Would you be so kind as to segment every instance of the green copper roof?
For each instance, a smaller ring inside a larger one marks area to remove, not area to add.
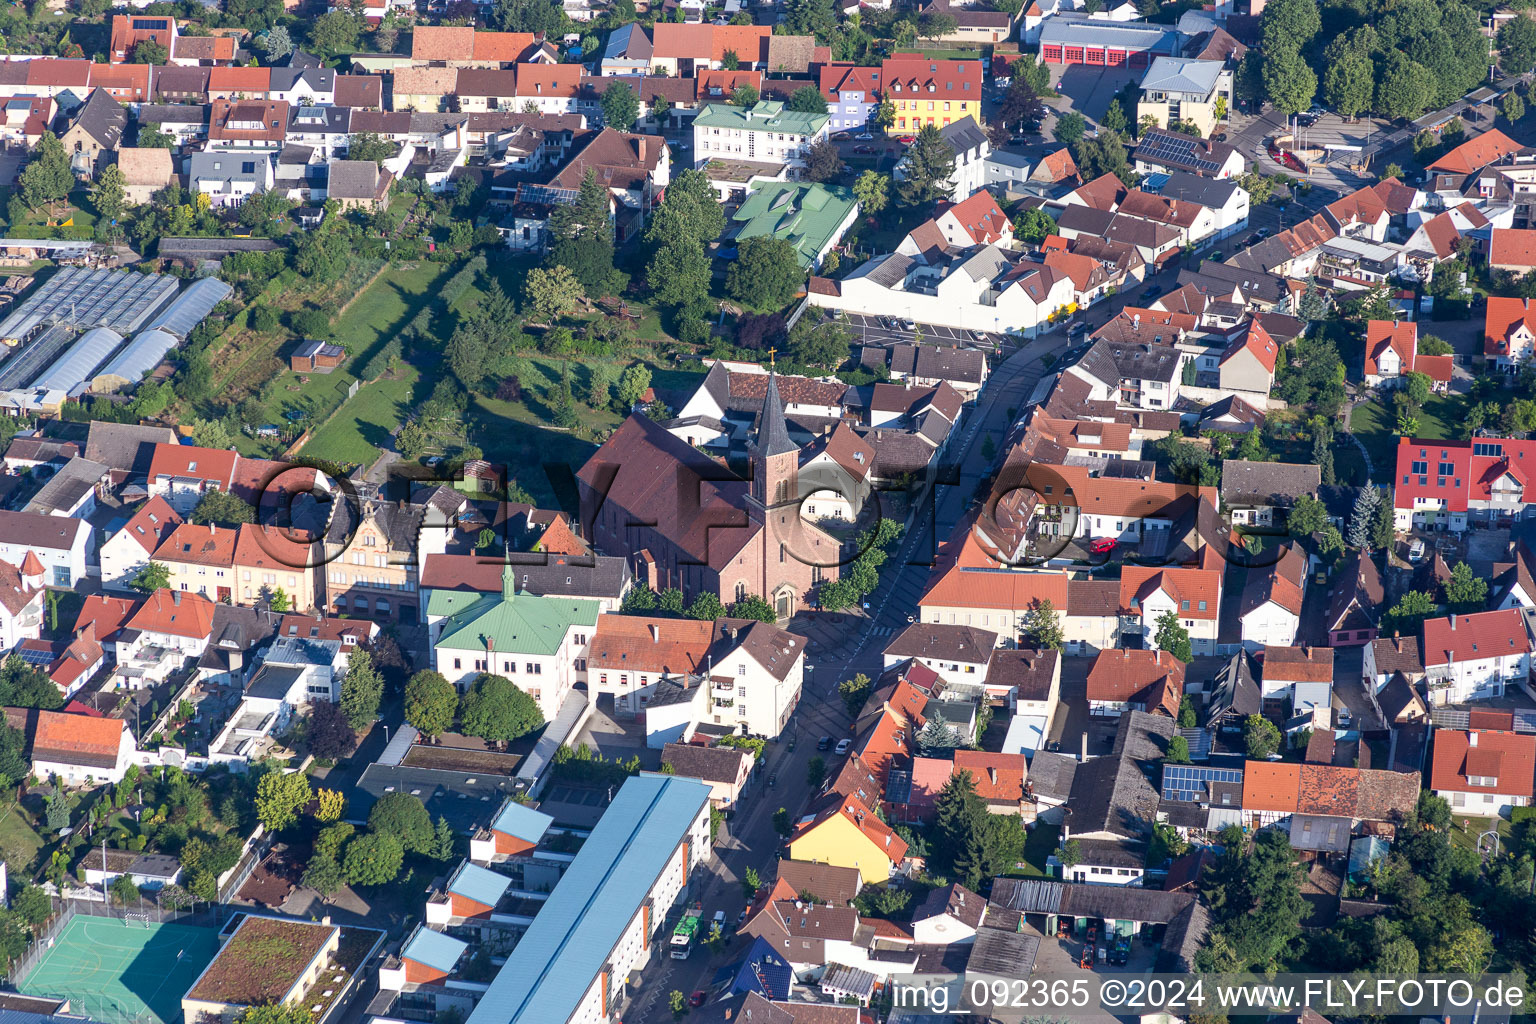
[[[751,185],[748,196],[732,217],[739,226],[734,236],[738,241],[755,237],[775,237],[789,242],[795,247],[801,267],[810,267],[849,218],[857,202],[851,190],[843,187],[801,182],[770,182]]]
[[[758,130],[800,135],[815,135],[831,120],[827,113],[810,113],[785,110],[783,102],[764,100],[749,108],[723,104],[706,104],[694,119],[693,125],[705,127]]]
[[[429,598],[429,614],[451,613],[443,625],[437,647],[458,650],[486,650],[488,639],[497,651],[542,655],[554,655],[572,625],[595,627],[602,606],[596,601],[515,593],[510,569],[504,575],[503,594],[495,595],[434,591]],[[468,602],[445,600],[452,598],[473,598]]]

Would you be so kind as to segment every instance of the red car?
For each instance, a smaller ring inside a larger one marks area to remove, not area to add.
[[[1094,554],[1106,554],[1112,551],[1116,547],[1117,543],[1116,539],[1112,538],[1101,538],[1091,541],[1089,548],[1090,552]]]
[[[701,1007],[707,998],[707,994],[705,990],[697,990],[691,994],[688,1001],[690,1005],[695,1008]]]
[[[915,142],[915,136],[911,135],[897,137],[896,141],[903,145],[909,145]]]

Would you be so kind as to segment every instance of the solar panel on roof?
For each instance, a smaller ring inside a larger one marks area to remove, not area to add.
[[[1219,170],[1221,164],[1196,153],[1199,141],[1192,137],[1176,134],[1149,134],[1137,147],[1137,155],[1190,167],[1213,172]]]
[[[33,666],[48,666],[54,659],[52,653],[48,651],[24,647],[14,648],[10,653],[17,655],[26,663]]]
[[[1243,771],[1238,769],[1218,768],[1190,765],[1164,765],[1162,798],[1174,801],[1197,802],[1204,796],[1208,786],[1213,783],[1242,783]]]

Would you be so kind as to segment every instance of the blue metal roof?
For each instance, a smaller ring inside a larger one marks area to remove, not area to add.
[[[420,925],[416,931],[402,949],[402,959],[408,959],[437,970],[452,972],[468,943]]]
[[[493,908],[511,884],[511,879],[506,876],[477,865],[465,860],[447,887],[450,892]]]
[[[516,955],[508,960],[468,1018],[468,1024],[547,1024],[569,1020],[689,830],[707,806],[709,787],[699,780],[659,775],[641,775],[627,780],[517,945]]]
[[[553,817],[508,798],[492,824],[493,830],[531,843],[537,843],[553,823]]]

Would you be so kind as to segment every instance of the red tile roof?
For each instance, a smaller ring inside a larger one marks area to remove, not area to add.
[[[114,768],[127,724],[122,720],[44,710],[39,713],[36,733],[33,742],[33,757],[37,760],[91,767]]]
[[[1454,356],[1450,354],[1438,355],[1430,355],[1418,354],[1414,363],[1415,372],[1424,373],[1436,382],[1447,383],[1451,381],[1454,371]]]
[[[182,518],[162,497],[154,496],[143,503],[119,532],[134,541],[147,553],[152,553],[176,527],[184,523]]]
[[[1222,572],[1218,569],[1166,568],[1126,565],[1123,570],[1120,585],[1120,601],[1122,613],[1133,614],[1150,594],[1160,590],[1177,604],[1180,617],[1204,620],[1218,620]]]
[[[1166,651],[1117,649],[1100,651],[1087,675],[1086,692],[1089,700],[1111,702],[1135,702],[1143,704],[1147,711],[1162,711],[1172,717],[1177,716],[1184,686],[1185,664]]]
[[[472,58],[478,62],[493,61],[504,63],[517,63],[536,42],[536,34],[527,32],[474,32]]]
[[[1326,647],[1287,647],[1265,646],[1263,650],[1262,667],[1263,678],[1267,681],[1300,682],[1331,682],[1333,678],[1333,649]]]
[[[161,443],[155,445],[148,476],[152,481],[162,477],[174,477],[196,479],[214,482],[224,489],[231,487],[238,455],[231,451]]]
[[[985,65],[983,60],[930,59],[920,54],[897,54],[883,61],[881,67],[882,96],[899,98],[916,93],[921,97],[957,101],[981,101]]]
[[[100,641],[107,642],[115,641],[117,632],[129,623],[144,599],[136,597],[111,597],[99,594],[86,595],[73,627],[76,632],[82,632],[87,628],[93,629],[95,635]]]
[[[222,92],[251,96],[265,95],[270,89],[270,67],[216,67],[209,69],[208,87],[209,93]]]
[[[1080,186],[1071,194],[1093,208],[1113,213],[1128,193],[1128,189],[1120,179],[1112,173],[1107,173]]]
[[[1293,763],[1254,761],[1246,761],[1243,781],[1243,806],[1245,810],[1272,811],[1293,813],[1298,809],[1301,765]]]
[[[1434,733],[1429,787],[1438,792],[1470,792],[1525,797],[1536,795],[1536,735],[1484,730],[1464,731],[1437,729]],[[1495,786],[1473,785],[1467,779],[1472,775],[1496,778]]]
[[[192,638],[207,638],[211,632],[215,604],[201,595],[189,592],[174,592],[167,589],[161,589],[150,595],[129,620],[128,627],[143,632],[153,632]]]
[[[953,217],[960,227],[971,239],[973,244],[992,244],[1002,239],[1005,231],[1011,232],[1011,224],[990,193],[982,190],[955,205],[941,205],[935,219],[941,219],[946,216]]]
[[[1517,608],[1504,609],[1431,619],[1424,622],[1422,648],[1426,668],[1529,653],[1531,647],[1522,612]]]
[[[1504,296],[1488,296],[1486,300],[1485,317],[1485,356],[1509,355],[1511,351],[1510,340],[1512,333],[1523,327],[1527,333],[1536,334],[1536,319],[1530,306],[1530,300]]]
[[[703,100],[714,98],[729,98],[741,85],[749,85],[760,93],[763,85],[763,72],[739,69],[734,71],[728,70],[697,71],[695,78],[695,98]]]
[[[212,101],[208,132],[210,140],[257,142],[280,142],[286,138],[288,119],[289,103],[279,100],[244,99],[240,100],[216,99]]]
[[[237,535],[236,530],[209,525],[200,525],[185,523],[174,529],[155,551],[153,557],[155,561],[164,562],[228,567],[233,564]]]
[[[1522,148],[1521,144],[1510,138],[1496,128],[1470,139],[1444,154],[1426,169],[1431,172],[1438,171],[1461,174],[1471,174],[1499,159]]]
[[[1380,374],[1380,358],[1388,348],[1396,352],[1401,363],[1401,373],[1413,371],[1417,349],[1417,323],[1410,321],[1369,320],[1367,326],[1364,371],[1367,375]]]
[[[710,58],[712,62],[722,62],[727,52],[733,52],[742,63],[762,63],[768,59],[768,48],[772,30],[767,26],[745,25],[711,26],[714,30],[711,42]]]
[[[475,47],[474,38],[476,34],[474,26],[444,26],[416,25],[412,32],[412,59],[420,61],[470,60]]]
[[[588,648],[588,666],[596,670],[680,674],[705,671],[705,659],[713,639],[714,623],[710,621],[622,615],[602,615],[599,620]]]
[[[845,797],[838,801],[829,802],[819,813],[799,823],[791,841],[804,836],[832,818],[840,815],[855,825],[862,834],[894,864],[899,864],[904,860],[907,849],[907,843],[865,805],[851,797]]]
[[[517,97],[554,97],[575,98],[579,91],[583,68],[580,64],[553,65],[540,64],[518,64],[516,68]]]
[[[1273,373],[1277,363],[1279,347],[1273,338],[1264,328],[1259,318],[1255,317],[1238,327],[1238,332],[1222,355],[1220,362],[1224,363],[1240,352],[1245,350],[1251,353],[1267,371]]]
[[[1491,232],[1488,261],[1490,265],[1499,266],[1536,267],[1536,229],[1493,228]]]
[[[1025,755],[976,750],[957,750],[954,754],[954,768],[956,772],[964,770],[971,773],[977,794],[988,801],[1017,801],[1022,799],[1027,768]]]
[[[819,83],[822,94],[830,102],[840,102],[842,92],[862,92],[862,103],[878,103],[880,69],[871,67],[860,67],[843,64],[833,64],[821,68],[819,72]]]

